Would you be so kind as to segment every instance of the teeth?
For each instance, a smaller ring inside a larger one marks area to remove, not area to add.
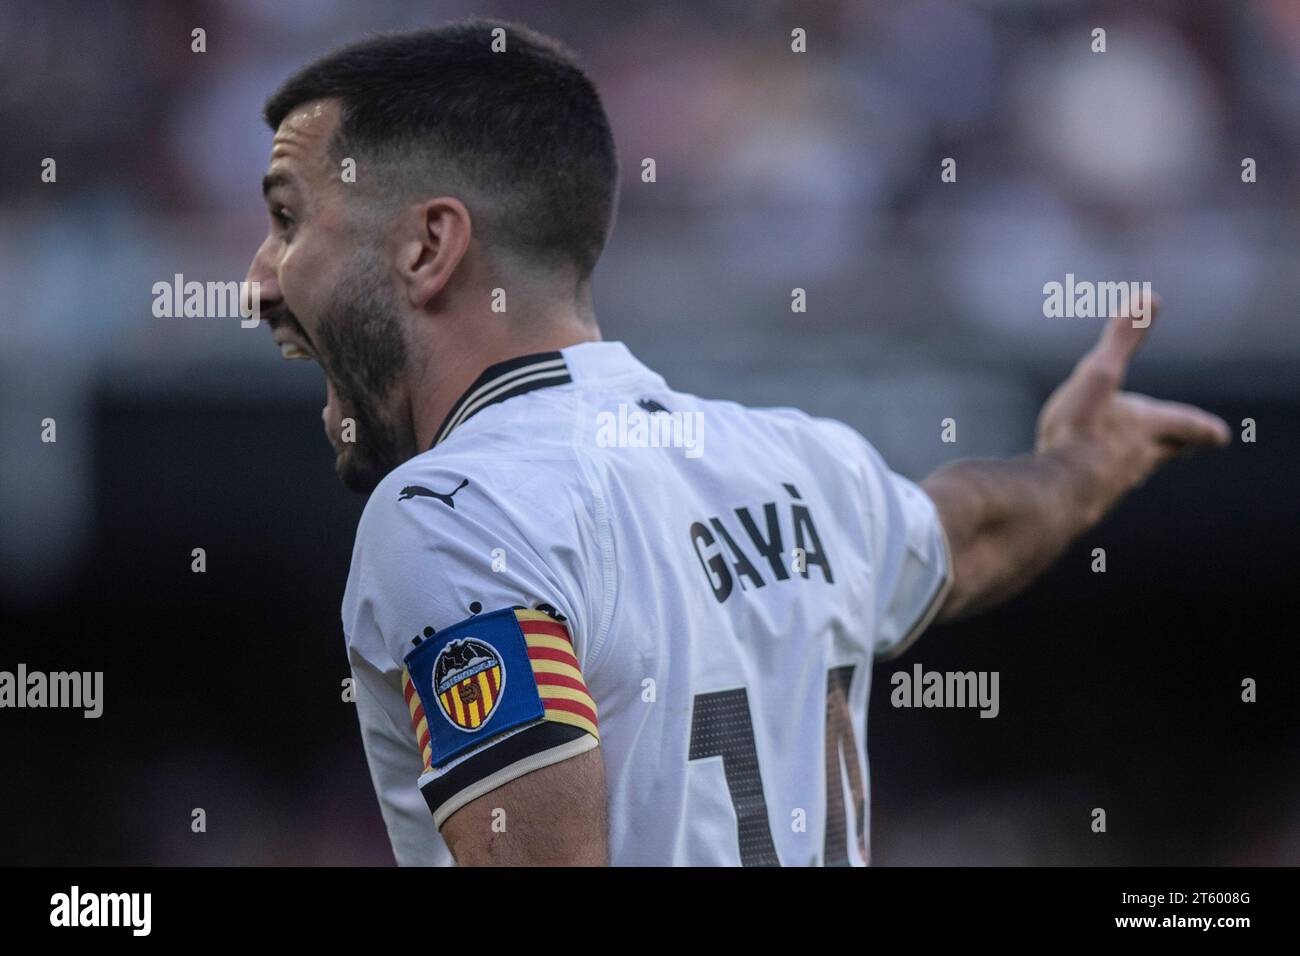
[[[281,345],[281,350],[282,358],[287,359],[297,359],[310,360],[310,355],[297,345],[291,342],[286,342]]]

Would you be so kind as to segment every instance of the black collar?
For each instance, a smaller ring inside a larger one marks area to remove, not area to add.
[[[485,407],[537,389],[570,383],[571,378],[563,356],[559,350],[523,356],[497,363],[486,369],[462,395],[453,406],[436,433],[431,448],[443,441],[454,429]]]

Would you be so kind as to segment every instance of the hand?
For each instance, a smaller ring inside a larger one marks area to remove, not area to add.
[[[1037,450],[1048,458],[1060,458],[1083,475],[1081,500],[1092,521],[1100,517],[1126,492],[1145,481],[1155,469],[1172,457],[1202,448],[1224,446],[1231,440],[1228,425],[1219,417],[1193,406],[1120,391],[1131,359],[1151,329],[1159,303],[1158,298],[1149,305],[1151,320],[1138,327],[1127,314],[1110,319],[1095,347],[1082,357],[1070,376],[1051,395],[1040,413],[1037,430]]]

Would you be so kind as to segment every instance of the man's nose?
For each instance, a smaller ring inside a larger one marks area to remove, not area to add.
[[[257,282],[257,292],[261,308],[279,302],[281,298],[276,268],[273,259],[273,237],[268,237],[259,248],[248,269],[245,279],[247,283]]]

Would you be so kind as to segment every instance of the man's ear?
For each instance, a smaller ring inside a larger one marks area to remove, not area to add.
[[[472,225],[469,213],[463,203],[453,197],[439,197],[421,202],[408,211],[408,218],[403,223],[396,263],[408,300],[414,308],[422,310],[447,287],[469,248],[472,234]]]

